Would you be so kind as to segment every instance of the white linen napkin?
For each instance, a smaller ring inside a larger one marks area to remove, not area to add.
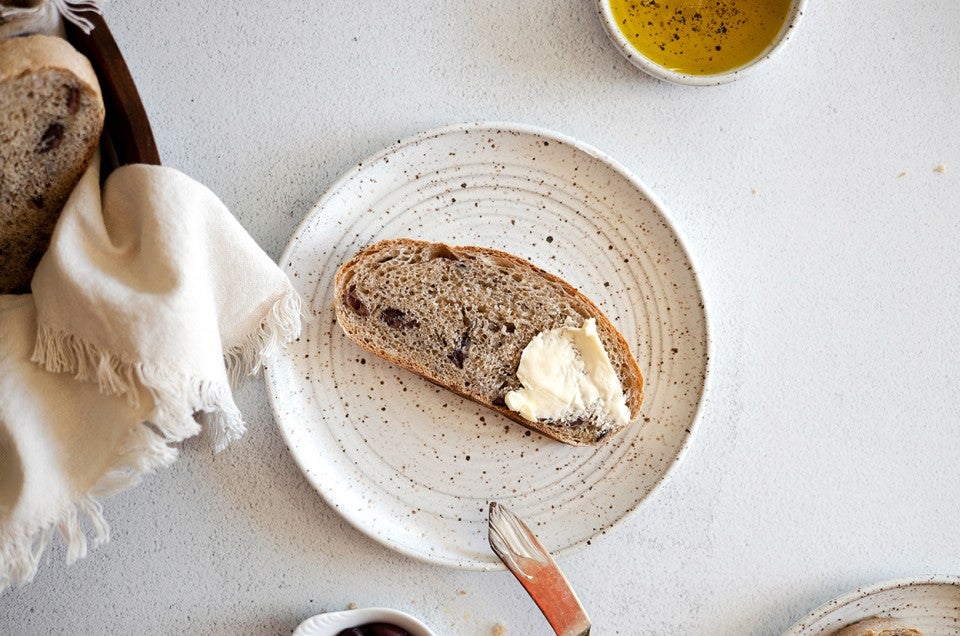
[[[145,474],[174,462],[177,451],[171,445],[206,429],[217,451],[242,435],[244,426],[230,389],[241,377],[258,372],[263,360],[300,333],[300,299],[283,273],[252,239],[211,191],[174,169],[136,164],[115,170],[100,190],[98,160],[94,160],[67,202],[46,252],[32,281],[32,295],[0,297],[0,589],[31,580],[55,526],[68,544],[68,563],[85,554],[87,541],[79,519],[85,515],[93,529],[94,545],[109,538],[98,499],[133,485]]]
[[[63,21],[65,19],[73,23],[85,33],[90,33],[94,26],[84,14],[89,12],[101,14],[106,0],[41,0],[30,6],[17,6],[21,4],[10,0],[0,0],[0,38],[13,37],[39,33],[62,36],[64,32]]]

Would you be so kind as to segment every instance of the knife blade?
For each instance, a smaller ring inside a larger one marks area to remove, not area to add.
[[[519,581],[540,609],[558,636],[589,636],[591,625],[582,605],[569,583],[549,553],[525,523],[514,513],[495,501],[489,504],[488,525],[488,539],[492,549]]]

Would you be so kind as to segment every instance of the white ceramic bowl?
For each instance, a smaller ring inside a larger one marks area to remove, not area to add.
[[[699,86],[719,85],[739,79],[759,66],[779,51],[792,36],[806,7],[806,0],[793,0],[789,9],[785,20],[779,32],[766,49],[748,63],[725,72],[703,75],[696,75],[676,72],[654,62],[639,51],[624,37],[613,16],[609,0],[597,0],[597,11],[608,35],[620,53],[634,65],[652,76],[672,83]]]
[[[392,624],[405,630],[413,636],[435,636],[434,632],[416,618],[398,610],[386,608],[363,608],[316,615],[299,624],[292,636],[334,636],[343,630],[371,623],[379,622]]]
[[[888,617],[897,619],[929,636],[946,636],[960,634],[960,576],[924,576],[893,580],[863,587],[828,602],[813,611],[790,628],[783,636],[828,636],[847,626],[876,617]]]

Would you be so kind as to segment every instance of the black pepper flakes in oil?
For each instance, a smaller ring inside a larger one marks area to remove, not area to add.
[[[672,71],[697,75],[720,73],[745,65],[763,53],[776,37],[785,21],[792,0],[675,0],[669,3],[662,3],[655,0],[609,0],[615,21],[625,38],[644,55],[652,61]]]

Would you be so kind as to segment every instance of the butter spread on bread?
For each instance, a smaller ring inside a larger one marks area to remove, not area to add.
[[[543,332],[534,337],[522,352],[517,375],[523,386],[506,394],[505,401],[509,408],[531,421],[544,420],[562,421],[573,418],[593,418],[599,422],[623,426],[629,422],[630,414],[620,381],[598,336],[595,318],[588,318],[581,327],[560,327]]]
[[[63,205],[88,164],[98,144],[104,121],[104,106],[96,76],[88,60],[63,39],[44,35],[33,35],[0,41],[0,293],[28,292],[33,270],[44,252]]]
[[[565,281],[512,254],[481,247],[458,247],[410,239],[391,239],[369,246],[340,267],[335,278],[334,301],[338,323],[349,338],[369,351],[552,438],[572,445],[591,445],[610,438],[638,416],[643,396],[643,378],[624,338],[593,302]],[[505,396],[524,387],[517,373],[523,352],[536,336],[554,329],[581,326],[591,318],[599,340],[620,385],[628,416],[612,416],[594,405],[585,412],[531,420],[508,408]]]

